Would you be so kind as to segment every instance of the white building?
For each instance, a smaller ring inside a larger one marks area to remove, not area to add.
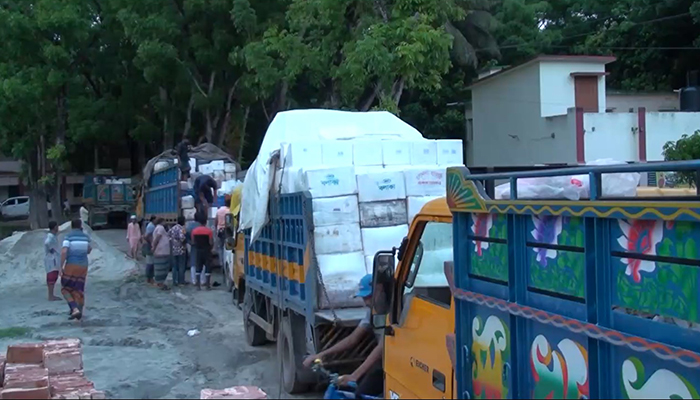
[[[6,199],[12,197],[28,195],[28,190],[20,178],[21,170],[21,162],[4,156],[0,154],[0,203]],[[64,191],[63,196],[74,206],[82,203],[82,195],[84,179],[83,175],[71,175],[64,176]]]
[[[624,161],[654,161],[663,159],[662,148],[667,141],[676,140],[683,134],[691,134],[700,127],[700,113],[668,112],[679,108],[678,95],[673,93],[653,94],[606,93],[605,66],[616,58],[607,56],[540,56],[523,64],[501,70],[481,78],[472,84],[471,113],[467,110],[467,128],[466,147],[467,166],[518,166],[538,164],[575,164],[602,158],[612,158]]]

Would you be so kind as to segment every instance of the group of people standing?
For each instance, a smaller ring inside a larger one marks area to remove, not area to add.
[[[133,215],[127,230],[127,240],[129,244],[129,256],[137,260],[140,248],[145,258],[145,275],[147,283],[158,287],[163,290],[170,290],[165,281],[171,271],[173,286],[187,285],[186,272],[189,264],[190,274],[190,283],[195,285],[199,291],[202,286],[211,289],[211,260],[212,250],[215,243],[214,232],[207,226],[208,216],[208,209],[213,202],[216,189],[216,181],[204,174],[196,180],[194,185],[196,209],[194,220],[186,222],[184,216],[179,216],[176,223],[167,230],[163,218],[151,216],[143,234],[137,219]],[[223,249],[224,231],[229,207],[223,206],[218,209],[216,217],[216,228],[220,255]],[[225,204],[230,203],[230,196],[225,195]]]

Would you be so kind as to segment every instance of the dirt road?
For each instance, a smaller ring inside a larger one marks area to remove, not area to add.
[[[68,320],[68,308],[64,302],[47,303],[45,286],[34,282],[18,287],[1,287],[0,293],[0,350],[14,342],[63,337],[80,337],[84,343],[84,361],[86,374],[100,390],[105,390],[110,398],[198,398],[201,388],[222,388],[237,385],[256,385],[266,391],[272,399],[278,396],[278,368],[275,345],[259,348],[248,347],[245,342],[240,311],[231,304],[231,295],[222,288],[198,292],[189,287],[169,292],[162,292],[144,285],[140,274],[128,274],[115,278],[105,272],[105,266],[88,277],[84,322],[78,323]],[[122,251],[126,251],[125,232],[121,230],[94,231],[98,237]],[[192,338],[187,335],[187,330],[197,329],[201,332]],[[43,273],[43,266],[36,265],[37,273]],[[100,279],[101,272],[110,278]],[[215,277],[215,281],[222,282],[221,277]],[[131,263],[125,257],[123,263]]]

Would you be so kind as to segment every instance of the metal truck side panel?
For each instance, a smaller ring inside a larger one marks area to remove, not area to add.
[[[458,398],[700,398],[700,254],[700,200],[695,196],[680,200],[671,198],[651,200],[647,198],[599,199],[602,172],[700,171],[700,161],[579,168],[525,173],[472,175],[466,167],[448,168],[447,200],[454,217],[454,295],[456,302],[457,394]],[[513,193],[519,178],[558,176],[588,174],[591,181],[591,201],[534,200],[490,200],[481,185],[482,180],[509,179]]]

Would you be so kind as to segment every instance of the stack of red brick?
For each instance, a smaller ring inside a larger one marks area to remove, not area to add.
[[[41,343],[21,344],[10,346],[7,351],[7,358],[0,356],[0,399],[105,399],[105,393],[94,389],[94,384],[84,377],[82,357],[82,347],[79,339],[64,339],[62,340],[52,340]]]

